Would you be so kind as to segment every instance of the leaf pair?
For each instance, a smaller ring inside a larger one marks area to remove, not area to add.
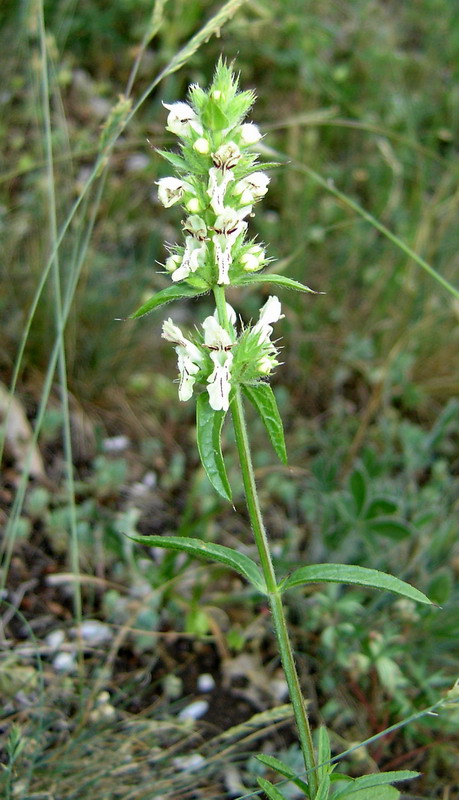
[[[282,593],[288,589],[307,584],[314,584],[326,582],[341,583],[388,591],[418,602],[431,605],[431,601],[421,592],[409,584],[395,577],[376,570],[352,565],[328,564],[317,564],[301,567],[280,583],[278,592]],[[131,534],[129,538],[142,544],[185,552],[198,558],[222,563],[236,571],[261,593],[267,594],[266,584],[260,569],[254,561],[243,553],[228,547],[188,537]]]
[[[158,292],[129,316],[129,319],[136,319],[145,316],[161,306],[174,300],[192,298],[202,295],[210,291],[211,287],[205,284],[204,280],[199,280],[198,276],[193,275],[191,279],[197,284],[198,281],[201,285],[192,285],[183,281],[174,285],[168,287]],[[272,284],[297,291],[309,293],[314,293],[312,289],[300,283],[285,276],[267,273],[263,274],[248,274],[240,277],[233,285],[244,286],[256,283],[256,284],[267,283]]]

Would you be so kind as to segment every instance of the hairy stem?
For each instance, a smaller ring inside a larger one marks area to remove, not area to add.
[[[236,387],[231,402],[231,410],[248,511],[264,577],[269,595],[270,605],[282,663],[288,686],[291,701],[299,734],[300,743],[312,798],[316,795],[318,787],[317,782],[316,761],[308,717],[296,667],[288,631],[281,593],[278,588],[267,536],[262,517],[258,496],[240,387]],[[229,331],[224,288],[218,285],[214,291],[220,325]]]

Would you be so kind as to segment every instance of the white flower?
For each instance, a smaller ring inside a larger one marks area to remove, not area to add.
[[[230,349],[233,343],[230,334],[221,327],[214,316],[208,316],[202,324],[204,331],[204,345],[210,348],[210,357],[214,365],[214,369],[207,379],[208,386],[209,402],[212,408],[217,411],[222,410],[227,411],[229,407],[229,397],[231,386],[231,368],[233,360],[233,356]],[[228,306],[228,316],[235,319],[235,314],[232,308]]]
[[[207,248],[206,244],[201,242],[190,236],[185,238],[185,249],[180,267],[173,271],[171,276],[173,281],[177,282],[187,278],[189,274],[195,272],[199,267],[204,266],[207,254]]]
[[[202,126],[194,110],[187,103],[179,102],[171,104],[162,103],[170,112],[167,119],[167,129],[178,136],[183,137],[189,137],[192,130],[202,136],[203,131]]]
[[[213,227],[215,232],[219,235],[224,235],[232,244],[242,231],[247,227],[247,223],[243,221],[241,212],[238,212],[231,208],[224,208],[221,214],[218,215]]]
[[[162,338],[180,347],[187,356],[198,364],[202,363],[203,357],[202,353],[196,345],[184,336],[179,327],[174,324],[171,318],[164,321],[162,329]]]
[[[199,240],[203,241],[206,237],[207,231],[206,225],[203,219],[197,215],[190,215],[185,221],[183,227],[185,232]]]
[[[232,263],[232,258],[231,245],[224,236],[214,236],[213,240],[218,271],[218,285],[230,285],[229,270]]]
[[[214,212],[219,215],[224,212],[224,199],[227,186],[234,178],[233,174],[230,170],[226,172],[215,167],[209,168],[209,181],[207,191],[207,193],[211,199],[211,205]]]
[[[180,401],[186,401],[191,398],[196,378],[194,377],[199,371],[203,361],[203,355],[197,346],[183,335],[179,327],[177,327],[170,318],[163,323],[162,337],[171,342],[177,345],[175,349],[178,357],[179,383],[179,389],[178,393]]]
[[[232,306],[228,303],[227,302],[225,303],[226,307],[226,311],[228,320],[233,326],[236,324],[236,320],[237,318],[236,313]],[[216,309],[214,313],[214,317],[218,322],[218,309]]]
[[[240,129],[241,143],[247,146],[254,144],[262,138],[262,134],[256,125],[252,123],[246,123],[242,125],[241,124]]]
[[[212,154],[212,159],[215,167],[224,171],[234,169],[241,157],[241,153],[239,147],[233,142],[229,142],[222,145]]]
[[[165,207],[169,207],[181,200],[185,191],[185,186],[182,180],[172,177],[166,177],[157,181],[158,191],[158,197],[160,201]]]
[[[276,296],[270,296],[260,311],[259,320],[252,329],[252,334],[256,334],[260,344],[269,340],[273,330],[271,325],[285,316],[281,312],[281,304],[279,300]]]
[[[192,361],[185,353],[180,352],[180,348],[176,348],[178,356],[178,360],[177,364],[179,372],[179,389],[178,391],[179,399],[184,402],[188,401],[191,397],[193,392],[193,388],[196,380],[194,376],[199,370],[199,366]]]
[[[210,406],[217,411],[221,410],[227,411],[229,407],[229,397],[231,386],[231,367],[233,359],[233,354],[229,351],[219,350],[210,352],[210,356],[214,364],[214,370],[207,379],[209,399]]]
[[[215,316],[208,316],[202,324],[204,331],[204,344],[209,348],[222,350],[226,347],[231,346],[232,342],[230,335],[218,322]],[[234,315],[234,311],[232,308],[231,310]]]
[[[251,174],[237,183],[234,190],[235,194],[240,197],[242,203],[252,203],[257,200],[260,199],[267,193],[270,180],[269,176],[265,173],[259,171]]]
[[[227,207],[217,218],[214,225],[215,234],[212,238],[214,245],[218,271],[218,283],[221,285],[230,283],[229,276],[229,271],[232,261],[232,246],[234,242],[240,234],[247,227],[247,223],[241,219],[241,214]]]

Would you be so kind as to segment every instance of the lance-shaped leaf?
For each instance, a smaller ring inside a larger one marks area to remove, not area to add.
[[[197,429],[197,442],[200,458],[208,478],[212,485],[221,496],[230,502],[232,496],[231,489],[228,479],[221,449],[221,433],[225,415],[225,411],[216,411],[211,408],[207,392],[198,396],[196,409]]]
[[[285,796],[271,782],[261,777],[257,777],[257,781],[260,787],[262,788],[269,800],[286,800]]]
[[[297,569],[281,583],[280,588],[284,591],[291,588],[308,583],[320,583],[324,582],[343,583],[388,591],[418,602],[431,605],[432,603],[427,596],[411,585],[391,575],[369,568],[353,565],[329,564],[308,565]]]
[[[145,303],[129,316],[129,319],[139,318],[150,313],[157,308],[176,299],[191,298],[204,294],[208,291],[208,288],[200,288],[192,287],[183,283],[170,286],[158,292]]]
[[[176,536],[164,536],[152,535],[130,534],[129,538],[141,544],[184,552],[196,557],[224,564],[233,569],[241,575],[259,591],[265,594],[266,588],[261,571],[254,561],[244,554],[222,545],[206,542],[196,538]]]
[[[263,764],[276,771],[281,775],[294,783],[304,793],[306,797],[310,798],[309,788],[306,782],[297,776],[294,770],[288,765],[276,757],[269,755],[261,754],[257,754],[255,758]]]
[[[156,152],[169,162],[180,172],[187,172],[188,168],[187,164],[184,158],[176,153],[163,150],[160,149],[156,149]]]
[[[333,800],[335,800],[339,797],[351,798],[351,800],[399,800],[400,796],[400,792],[393,786],[387,786],[381,787],[376,787],[359,789],[355,788],[344,795],[339,794],[333,795]]]
[[[281,462],[287,464],[287,455],[282,421],[279,412],[274,394],[269,384],[260,382],[252,385],[247,384],[242,387],[245,395],[254,406],[260,415],[267,431],[274,449]]]
[[[401,782],[414,779],[420,776],[419,772],[408,770],[402,770],[398,771],[392,771],[384,773],[376,773],[355,779],[352,784],[337,792],[334,796],[334,800],[338,800],[338,798],[347,798],[355,795],[356,800],[368,796],[363,794],[363,790],[371,789],[375,787],[387,786],[393,783]]]
[[[267,273],[260,274],[258,273],[247,273],[232,281],[232,284],[238,286],[247,285],[255,283],[268,283],[277,285],[289,289],[297,291],[318,294],[318,292],[316,292],[307,286],[299,282],[282,275]]]

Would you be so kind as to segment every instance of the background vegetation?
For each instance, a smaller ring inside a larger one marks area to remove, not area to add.
[[[348,561],[382,569],[412,582],[443,607],[429,611],[357,590],[319,588],[291,595],[290,616],[306,693],[311,699],[313,717],[328,724],[337,753],[435,703],[457,678],[458,641],[459,303],[408,254],[411,249],[454,285],[458,286],[459,6],[446,0],[403,3],[378,0],[253,0],[220,4],[206,0],[103,0],[10,2],[0,9],[2,173],[0,177],[2,256],[0,303],[2,329],[0,410],[6,416],[6,387],[14,386],[0,495],[3,522],[3,630],[5,645],[1,667],[4,796],[46,800],[78,798],[236,797],[252,791],[259,768],[252,757],[268,719],[271,739],[262,746],[297,760],[266,608],[228,571],[129,545],[128,531],[192,534],[251,550],[234,461],[235,513],[213,495],[197,463],[192,406],[177,400],[174,356],[159,338],[162,315],[121,322],[147,297],[168,283],[157,264],[165,258],[164,241],[176,241],[181,218],[157,203],[154,182],[168,171],[153,148],[170,146],[162,103],[182,99],[190,82],[209,83],[219,53],[234,61],[244,87],[257,89],[254,121],[262,127],[267,157],[289,162],[273,174],[270,191],[252,224],[280,270],[325,294],[305,298],[284,293],[283,364],[273,382],[288,433],[290,468],[280,468],[255,420],[251,423],[261,492],[280,569],[287,572],[301,560]],[[424,718],[348,756],[349,770],[411,768],[424,772],[404,797],[459,799],[457,712]],[[207,304],[175,306],[176,322],[192,324]],[[236,299],[247,320],[260,300],[247,292]]]

